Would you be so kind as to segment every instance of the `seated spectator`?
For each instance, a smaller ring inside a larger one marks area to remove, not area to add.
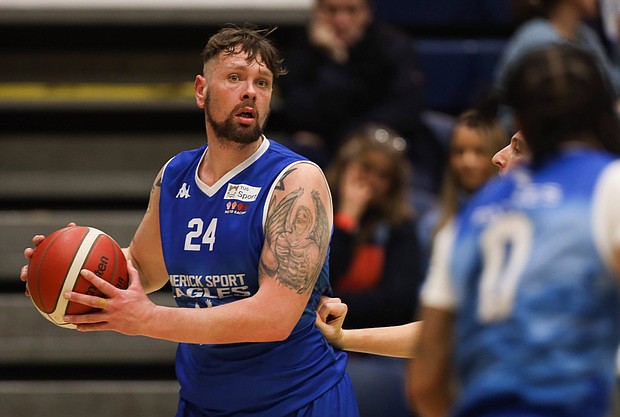
[[[507,144],[508,136],[496,116],[495,111],[470,109],[465,111],[457,118],[449,146],[448,155],[448,163],[444,174],[438,203],[436,207],[426,212],[419,222],[420,241],[425,252],[425,259],[429,259],[433,238],[438,229],[446,225],[470,197],[498,172],[492,161],[493,156]]]
[[[601,23],[605,40],[609,53],[615,76],[620,79],[620,1],[616,0],[600,0],[600,11]],[[620,106],[617,102],[617,109],[620,109]]]
[[[362,126],[345,141],[326,173],[334,199],[334,229],[330,252],[330,276],[335,295],[349,305],[347,324],[354,327],[389,326],[411,322],[417,309],[416,301],[423,274],[414,213],[410,201],[410,165],[406,157],[406,141],[395,132],[384,126],[372,124]],[[410,417],[404,393],[405,369],[404,360],[351,354],[347,369],[355,388],[362,417]]]
[[[371,124],[362,126],[346,140],[326,173],[334,199],[334,232],[331,245],[330,260],[330,276],[335,293],[349,305],[349,325],[356,327],[380,326],[400,324],[410,321],[416,309],[414,302],[422,275],[413,209],[410,203],[410,166],[405,156],[406,142],[395,132],[384,126]]]
[[[316,0],[308,28],[292,44],[292,50],[285,54],[289,74],[280,81],[281,112],[290,147],[313,160],[323,167],[327,167],[344,137],[362,124],[369,122],[385,124],[400,132],[408,143],[407,150],[416,171],[416,184],[436,191],[441,173],[444,150],[419,117],[424,105],[423,78],[413,41],[410,37],[374,20],[372,0]]]
[[[513,12],[519,25],[517,29],[509,41],[501,57],[496,70],[496,83],[498,87],[502,85],[511,66],[525,53],[534,48],[552,43],[568,43],[579,46],[591,52],[595,57],[600,67],[612,82],[617,96],[620,92],[620,73],[614,69],[610,59],[598,33],[585,22],[598,18],[598,0],[513,0]],[[501,117],[503,124],[508,131],[516,130],[509,112],[503,108]]]

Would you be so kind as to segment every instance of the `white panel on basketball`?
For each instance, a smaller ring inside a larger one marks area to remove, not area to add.
[[[44,314],[48,319],[64,328],[69,328],[76,329],[75,325],[64,322],[63,318],[66,313],[68,302],[62,295],[67,291],[71,291],[75,285],[80,272],[93,245],[98,237],[105,233],[95,228],[89,226],[89,230],[77,250],[74,258],[65,278],[55,309],[48,317]]]

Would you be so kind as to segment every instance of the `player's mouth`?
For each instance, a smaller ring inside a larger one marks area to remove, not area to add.
[[[247,107],[245,107],[241,108],[235,115],[235,116],[238,120],[240,123],[249,124],[253,122],[256,118],[256,112],[254,108],[245,106]]]

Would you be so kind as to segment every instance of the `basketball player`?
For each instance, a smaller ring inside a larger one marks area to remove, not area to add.
[[[169,160],[154,181],[148,209],[129,247],[125,249],[130,273],[129,290],[119,290],[85,270],[82,275],[105,294],[108,299],[70,292],[64,296],[72,301],[104,309],[99,313],[65,317],[83,332],[107,330],[179,342],[175,369],[181,386],[177,417],[219,416],[312,417],[359,416],[352,386],[346,371],[346,354],[332,350],[314,324],[315,308],[321,295],[331,292],[327,270],[327,258],[332,222],[332,207],[328,186],[320,168],[262,135],[270,104],[274,79],[286,73],[278,52],[266,37],[269,32],[248,27],[227,27],[210,38],[203,52],[203,73],[195,78],[196,104],[205,111],[207,143],[202,148],[181,153]],[[164,286],[169,281],[179,309],[155,305],[145,295]],[[38,235],[33,242],[40,243],[43,237]],[[32,249],[26,249],[26,257],[32,256]]]
[[[459,217],[450,242],[441,248],[437,266],[422,291],[424,321],[410,378],[413,402],[421,416],[483,416],[505,417],[579,416],[600,417],[607,412],[615,374],[614,359],[620,336],[620,307],[617,281],[620,277],[620,165],[617,156],[620,152],[618,125],[611,88],[588,53],[569,45],[553,45],[534,51],[523,58],[507,79],[505,92],[530,149],[533,163],[497,179],[476,196]],[[457,374],[458,394],[452,377]]]

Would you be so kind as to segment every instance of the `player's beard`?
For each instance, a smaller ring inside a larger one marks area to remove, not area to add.
[[[260,124],[258,110],[256,110],[256,122],[250,126],[240,125],[234,121],[235,114],[234,110],[223,122],[217,122],[214,118],[210,110],[211,104],[211,96],[207,93],[204,104],[206,119],[213,129],[217,137],[225,140],[244,145],[252,143],[258,140],[263,134],[263,125]]]

